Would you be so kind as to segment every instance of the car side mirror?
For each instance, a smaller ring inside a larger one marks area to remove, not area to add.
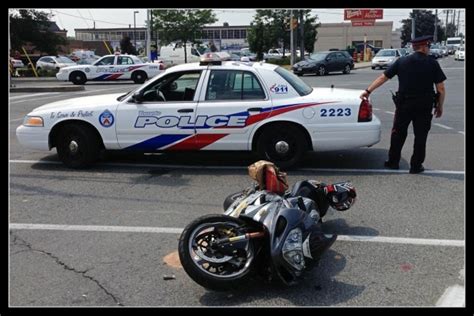
[[[329,61],[333,59],[331,57],[327,57],[326,60],[327,61]]]
[[[132,98],[134,102],[139,103],[143,102],[144,98],[143,95],[143,91],[138,91],[133,94]]]

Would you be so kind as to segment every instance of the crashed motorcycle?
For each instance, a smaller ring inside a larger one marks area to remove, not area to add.
[[[179,258],[186,273],[196,282],[207,289],[221,291],[237,289],[254,277],[262,277],[268,281],[279,281],[287,285],[294,285],[305,270],[309,270],[316,266],[323,253],[333,244],[337,237],[335,234],[329,237],[321,231],[322,219],[330,206],[340,211],[348,210],[355,201],[356,191],[350,182],[327,184],[313,180],[304,180],[296,183],[284,192],[276,192],[260,182],[242,191],[229,195],[224,202],[224,214],[206,215],[198,218],[185,227],[179,239]]]

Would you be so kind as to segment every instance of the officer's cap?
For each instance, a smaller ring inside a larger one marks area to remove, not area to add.
[[[418,46],[424,45],[428,45],[432,42],[433,38],[433,36],[427,35],[426,36],[422,36],[415,38],[410,41],[413,45]]]

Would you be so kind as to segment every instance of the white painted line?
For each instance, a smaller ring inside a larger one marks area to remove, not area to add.
[[[16,119],[11,119],[10,122],[19,121],[23,120],[25,118],[20,118]]]
[[[439,126],[439,127],[450,130],[454,128],[438,123],[433,123],[433,125]]]
[[[145,164],[123,163],[98,163],[97,166],[127,167],[142,168],[188,169],[225,170],[247,170],[247,166],[211,166],[191,165]],[[320,168],[300,168],[296,171],[321,172],[343,172],[366,173],[408,173],[408,170],[377,169],[352,169]],[[10,163],[25,164],[55,164],[59,165],[63,162],[57,161],[29,160],[9,160]],[[422,174],[455,174],[464,175],[465,171],[437,170],[425,170]]]
[[[461,69],[466,69],[463,67],[454,67],[448,68],[450,67],[445,67],[441,69],[444,69],[442,70],[448,69],[449,70],[454,69],[452,70],[456,69],[458,70]]]
[[[90,93],[91,95],[92,96],[94,92],[97,92],[109,90],[118,90],[118,89],[122,90],[121,88],[117,87],[116,88],[112,88],[93,90],[89,90],[77,92],[67,93],[67,95],[65,99],[69,99],[74,97],[77,95],[86,93]],[[58,97],[59,96],[56,95],[52,96],[48,96],[40,99],[39,101],[41,101],[47,99]],[[18,100],[20,101],[15,101],[9,103],[14,104],[25,102],[32,101],[30,100]],[[54,94],[59,94],[59,92],[55,92]],[[123,91],[119,91],[117,93],[121,92]],[[129,89],[132,90],[134,89]],[[67,92],[62,92],[65,93]]]
[[[45,224],[12,223],[11,223],[8,227],[12,230],[44,230],[67,231],[84,231],[107,232],[125,232],[148,233],[157,233],[180,234],[184,228],[160,227],[120,226],[81,225],[67,225]],[[466,242],[463,240],[451,240],[429,239],[408,238],[392,237],[369,236],[339,235],[337,239],[341,241],[362,242],[373,242],[399,244],[421,245],[430,246],[441,246],[464,247]]]
[[[14,100],[18,99],[29,98],[37,96],[42,96],[54,94],[59,94],[59,92],[47,92],[43,93],[29,94],[28,95],[16,96],[10,97],[10,100]]]
[[[378,108],[372,108],[375,110],[381,110]]]
[[[457,132],[463,135],[465,135],[465,132],[461,131],[459,131]]]
[[[436,306],[439,307],[464,307],[465,305],[465,289],[463,286],[457,285],[453,285],[455,286],[448,287],[438,301],[437,300]]]
[[[385,113],[393,115],[396,113],[389,111],[385,111]]]

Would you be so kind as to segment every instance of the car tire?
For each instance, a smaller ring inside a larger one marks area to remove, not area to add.
[[[343,71],[343,74],[350,74],[351,68],[350,64],[346,64]]]
[[[73,84],[78,85],[82,85],[86,83],[87,79],[86,75],[82,72],[78,71],[74,71],[76,72],[71,73],[69,77],[69,79]]]
[[[143,71],[137,71],[133,73],[132,74],[131,79],[137,84],[141,84],[145,82],[147,78],[147,74]]]
[[[71,123],[62,127],[60,131],[57,135],[56,146],[59,159],[69,168],[78,169],[86,168],[96,161],[99,157],[100,151],[100,139],[98,139],[97,135],[91,127],[80,124]]]
[[[322,66],[319,66],[317,70],[317,74],[320,76],[323,76],[327,74],[326,71],[326,69],[324,65],[320,65]]]
[[[258,156],[262,159],[271,161],[281,168],[289,168],[294,166],[299,162],[306,151],[307,147],[304,134],[300,129],[292,125],[284,124],[272,124],[264,129],[257,140],[256,147]]]
[[[371,66],[371,69],[374,70],[377,68],[375,66]]]

